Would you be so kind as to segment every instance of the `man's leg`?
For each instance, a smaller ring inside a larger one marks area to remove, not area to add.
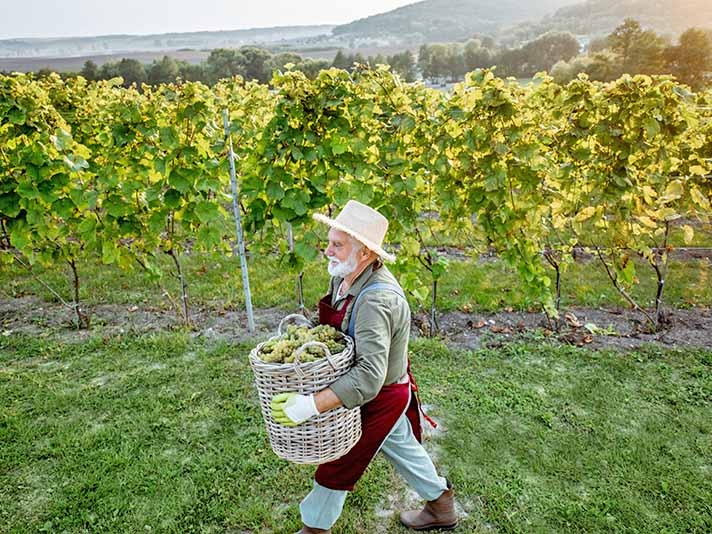
[[[429,455],[422,445],[416,440],[406,416],[402,415],[387,438],[382,446],[381,451],[394,466],[397,471],[406,481],[424,500],[429,501],[435,500],[448,489],[446,478],[438,476],[436,469]]]
[[[456,528],[457,522],[452,489],[445,478],[438,476],[434,465],[424,448],[415,437],[407,417],[403,416],[396,425],[381,449],[389,460],[408,483],[426,502],[422,510],[405,511],[400,514],[400,522],[413,530],[422,530],[441,529],[450,530]]]
[[[325,530],[329,530],[337,520],[342,512],[345,501],[347,495],[347,491],[339,490],[332,490],[314,482],[314,486],[312,490],[302,501],[300,505],[300,510],[303,524],[311,527]]]

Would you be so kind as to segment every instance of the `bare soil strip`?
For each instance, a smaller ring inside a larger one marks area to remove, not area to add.
[[[697,348],[712,349],[712,308],[672,309],[667,310],[663,328],[658,332],[650,332],[639,313],[623,309],[570,308],[564,315],[559,333],[552,331],[543,313],[504,311],[493,313],[446,312],[438,315],[440,329],[438,335],[453,347],[474,349],[500,345],[528,335],[538,335],[565,343],[597,349],[611,348],[629,350],[648,344],[671,348]],[[52,337],[68,341],[79,342],[96,333],[107,335],[154,333],[181,328],[181,323],[173,311],[156,308],[143,308],[131,305],[97,305],[88,309],[92,325],[90,330],[76,330],[73,325],[74,313],[60,304],[46,302],[34,296],[0,300],[0,335],[9,336],[15,334]],[[274,333],[281,319],[291,311],[272,308],[255,310],[256,331],[251,335],[247,330],[246,314],[242,310],[204,309],[194,310],[192,330],[194,335],[237,341],[261,338]],[[413,313],[412,330],[414,336],[426,336],[429,330],[427,313]]]

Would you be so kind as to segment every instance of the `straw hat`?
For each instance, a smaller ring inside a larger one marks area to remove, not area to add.
[[[385,251],[382,247],[383,240],[388,228],[388,220],[376,210],[355,200],[349,200],[342,210],[334,220],[319,213],[313,215],[314,219],[346,233],[353,237],[384,260],[391,262],[395,261],[395,256]]]

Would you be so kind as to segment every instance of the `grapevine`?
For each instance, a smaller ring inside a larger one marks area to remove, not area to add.
[[[188,323],[188,279],[182,265],[187,254],[231,252],[230,186],[222,110],[228,109],[241,194],[239,201],[250,255],[280,253],[297,273],[320,255],[324,231],[310,219],[315,210],[333,214],[351,197],[380,210],[391,222],[387,240],[398,245],[395,272],[407,293],[422,305],[430,295],[432,327],[435,319],[438,280],[448,275],[448,263],[439,250],[445,245],[465,245],[474,253],[492,250],[518,270],[528,296],[554,318],[560,312],[562,279],[575,247],[589,247],[624,297],[639,280],[631,257],[643,257],[658,279],[656,295],[647,302],[630,302],[656,324],[660,320],[671,233],[680,232],[687,244],[694,238],[694,220],[709,221],[712,165],[712,94],[695,94],[667,77],[634,76],[603,84],[582,77],[562,86],[543,74],[528,88],[496,77],[492,71],[474,71],[449,94],[403,82],[386,68],[322,71],[313,81],[298,72],[277,73],[270,87],[236,78],[208,87],[198,82],[123,88],[120,79],[98,82],[49,76],[41,80],[20,74],[0,77],[0,224],[4,265],[14,257],[28,265],[68,263],[73,272],[74,304],[79,314],[79,275],[84,262],[97,261],[129,270],[141,266],[161,281],[160,254],[170,255],[181,287],[180,315]],[[294,246],[287,246],[285,236],[294,235]]]

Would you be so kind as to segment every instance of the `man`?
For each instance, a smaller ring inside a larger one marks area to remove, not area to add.
[[[272,417],[282,424],[297,425],[316,415],[343,405],[347,408],[361,407],[362,435],[356,445],[342,458],[320,465],[316,470],[313,490],[301,501],[302,533],[328,533],[340,515],[348,492],[352,490],[377,452],[382,452],[415,491],[427,501],[423,510],[403,512],[400,517],[402,523],[415,530],[454,529],[457,523],[452,489],[446,479],[438,475],[432,461],[420,442],[420,415],[408,364],[408,344],[410,325],[410,310],[399,284],[382,262],[396,259],[381,247],[389,224],[387,219],[374,209],[355,201],[349,201],[335,220],[316,213],[313,218],[330,226],[326,256],[331,277],[329,294],[319,302],[319,321],[351,334],[355,341],[355,364],[348,372],[325,389],[309,396],[292,393],[278,394],[272,401]]]

